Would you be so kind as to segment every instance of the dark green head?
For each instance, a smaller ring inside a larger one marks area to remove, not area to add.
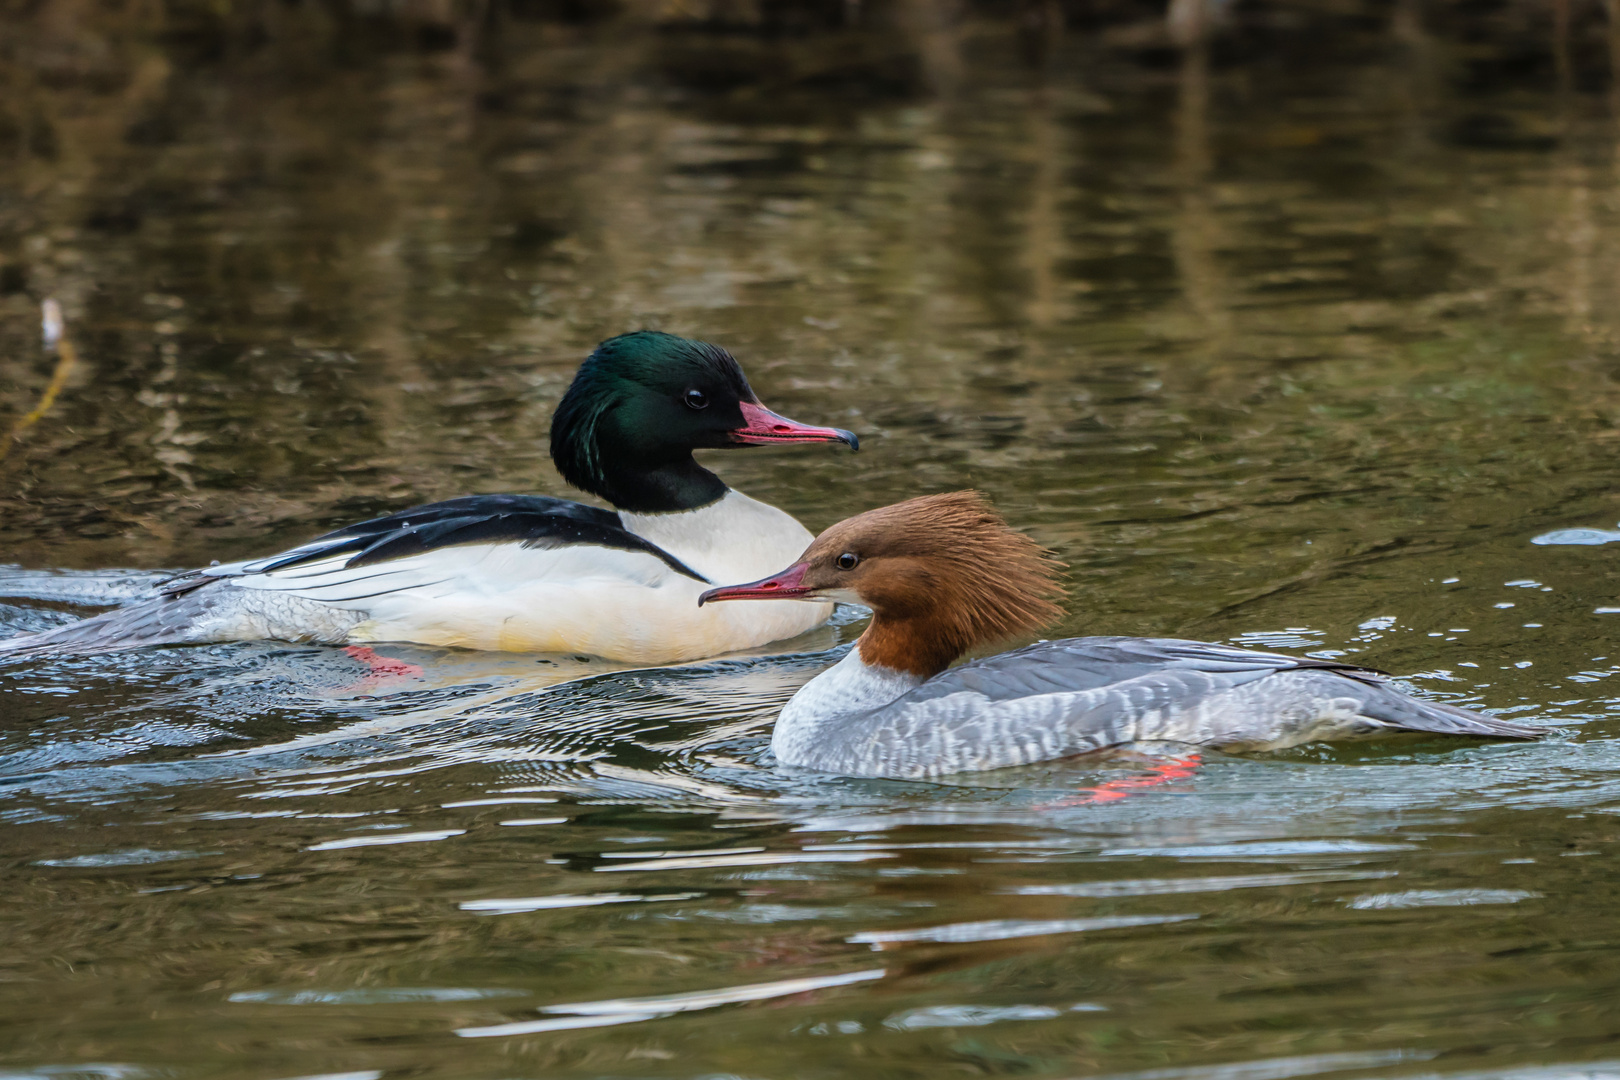
[[[553,415],[550,455],[569,484],[603,497],[621,509],[644,513],[694,509],[719,499],[728,490],[722,481],[692,460],[692,451],[771,442],[844,442],[857,447],[855,436],[844,430],[803,426],[761,407],[736,360],[721,347],[660,332],[641,331],[607,339],[586,359]]]

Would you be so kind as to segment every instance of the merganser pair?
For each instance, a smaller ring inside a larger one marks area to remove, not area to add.
[[[645,330],[606,340],[585,361],[553,415],[550,455],[568,483],[612,503],[618,512],[552,497],[515,495],[472,496],[421,506],[340,529],[272,557],[193,570],[160,585],[154,596],[77,623],[0,642],[0,657],[99,652],[153,645],[269,639],[337,644],[390,641],[491,650],[580,653],[632,663],[671,663],[745,649],[796,636],[825,622],[833,603],[774,603],[755,610],[699,607],[698,596],[713,583],[766,574],[798,554],[813,537],[791,515],[734,491],[693,459],[692,451],[767,444],[840,442],[859,448],[851,431],[800,424],[763,408],[734,357],[716,345]]]
[[[775,725],[771,747],[779,763],[848,775],[913,780],[1035,763],[1134,743],[1170,742],[1236,750],[1278,749],[1310,742],[1405,732],[1518,739],[1536,739],[1544,732],[1446,704],[1415,699],[1399,691],[1380,673],[1347,664],[1175,639],[1086,637],[1047,641],[947,670],[958,657],[977,646],[1035,631],[1059,615],[1056,564],[1033,541],[1010,528],[974,491],[920,497],[848,519],[827,529],[786,569],[753,583],[712,588],[698,600],[849,601],[870,607],[873,619],[848,656],[804,685],[783,708]]]

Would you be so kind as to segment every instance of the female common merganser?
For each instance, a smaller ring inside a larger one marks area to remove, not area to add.
[[[1166,741],[1237,750],[1277,749],[1312,741],[1403,731],[1529,739],[1542,732],[1464,709],[1403,695],[1382,674],[1345,664],[1175,639],[1088,637],[1043,642],[946,670],[955,659],[976,646],[1036,630],[1060,614],[1054,562],[1033,541],[1011,529],[974,491],[920,497],[848,519],[824,531],[788,569],[753,583],[710,589],[698,601],[790,598],[855,602],[872,609],[872,621],[845,659],[805,684],[783,708],[771,745],[778,762],[847,775],[915,779],[1028,764],[1132,743]]]
[[[492,650],[584,653],[632,663],[667,663],[710,656],[791,637],[824,623],[833,605],[774,604],[754,617],[725,617],[694,602],[715,581],[761,575],[800,553],[812,535],[790,515],[738,493],[692,459],[692,450],[779,443],[859,442],[848,430],[802,425],[763,408],[734,358],[718,346],[645,330],[605,340],[585,361],[553,415],[551,455],[566,481],[615,505],[617,512],[552,497],[515,495],[470,496],[422,506],[341,529],[269,558],[193,570],[157,587],[156,596],[80,622],[0,642],[0,656],[100,652],[148,645],[270,639],[326,643],[397,641]]]

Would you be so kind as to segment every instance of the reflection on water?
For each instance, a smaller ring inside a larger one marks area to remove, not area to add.
[[[795,979],[733,987],[711,991],[603,1001],[592,1001],[542,1007],[541,1012],[566,1015],[558,1018],[458,1030],[457,1034],[467,1038],[522,1035],[581,1027],[593,1027],[650,1020],[685,1012],[809,993],[814,991],[882,978],[886,972],[880,968],[833,976]]]
[[[781,647],[677,669],[635,670],[595,660],[380,646],[381,665],[334,649],[256,642],[0,667],[0,809],[9,903],[0,927],[0,1077],[748,1077],[1515,1078],[1613,1075],[1620,984],[1610,903],[1617,834],[1620,568],[1612,566],[1620,354],[1619,35],[1599,6],[1169,4],[830,2],[262,4],[79,6],[49,0],[7,17],[0,87],[0,560],[0,633],[42,628],[133,596],[168,569],[264,554],[351,520],[469,491],[564,492],[544,453],[547,417],[580,357],[601,336],[646,325],[724,342],[771,406],[860,433],[858,458],[766,451],[712,455],[728,482],[822,527],[852,511],[923,492],[975,485],[1071,566],[1070,632],[1179,634],[1358,660],[1403,675],[1419,693],[1553,726],[1538,746],[1398,740],[1165,767],[1130,755],[906,785],[777,770],[766,751],[774,711],[859,631],[859,613]],[[79,357],[65,374],[39,346],[39,303],[59,298]]]

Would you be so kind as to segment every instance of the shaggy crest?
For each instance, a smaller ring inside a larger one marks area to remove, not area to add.
[[[961,491],[920,497],[864,513],[828,528],[815,540],[800,561],[810,564],[805,581],[824,591],[851,592],[874,611],[874,620],[858,644],[864,661],[927,677],[938,672],[971,648],[1037,631],[1063,613],[1053,600],[1064,593],[1056,578],[1060,563],[1028,537],[1012,529],[979,492]],[[853,554],[859,562],[850,570],[838,569],[838,559]]]

